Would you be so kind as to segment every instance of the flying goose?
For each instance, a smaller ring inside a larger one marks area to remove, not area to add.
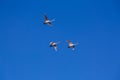
[[[67,40],[68,46],[68,48],[70,48],[74,51],[77,44],[73,44],[70,40]]]
[[[47,25],[52,26],[52,23],[51,22],[55,21],[55,19],[49,20],[47,16],[46,15],[45,13],[44,15],[44,20],[43,24],[49,24]]]
[[[53,47],[56,52],[58,49],[57,43],[58,44],[60,43],[58,42],[50,42],[49,46],[50,44],[50,47]]]

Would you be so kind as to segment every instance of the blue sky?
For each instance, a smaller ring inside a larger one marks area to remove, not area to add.
[[[120,11],[119,0],[80,0],[72,0],[68,1],[62,0],[59,1],[55,0],[19,0],[21,1],[13,0],[1,0],[0,3],[0,33],[0,65],[1,63],[0,70],[0,80],[120,80],[120,30]],[[54,18],[57,20],[53,23],[53,27],[50,27],[41,23],[43,20],[43,15],[45,12],[50,19]],[[67,48],[66,40],[68,39],[74,42],[74,43],[79,42],[79,44],[74,52]],[[48,46],[50,41],[61,41],[61,45],[60,43],[58,53]]]

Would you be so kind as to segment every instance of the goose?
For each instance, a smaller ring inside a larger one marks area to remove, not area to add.
[[[72,43],[70,40],[65,41],[68,43],[68,48],[70,48],[74,51],[77,44]]]
[[[48,24],[46,25],[52,26],[52,22],[56,20],[55,19],[49,20],[47,16],[46,15],[45,13],[44,16],[44,20],[43,24]]]
[[[51,46],[49,47],[53,47],[56,52],[58,49],[57,43],[58,44],[61,42],[55,42],[51,41],[49,45]]]

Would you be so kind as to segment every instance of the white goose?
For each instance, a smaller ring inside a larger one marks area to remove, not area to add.
[[[49,24],[47,25],[52,26],[52,22],[56,20],[55,19],[49,20],[47,16],[44,14],[44,20],[43,24]]]
[[[57,43],[58,44],[61,42],[50,42],[49,46],[50,44],[50,47],[53,47],[56,52],[58,49]]]
[[[67,40],[68,44],[68,48],[70,48],[74,51],[77,44],[73,44],[70,40]]]

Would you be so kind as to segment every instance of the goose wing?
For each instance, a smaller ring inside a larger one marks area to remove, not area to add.
[[[58,47],[56,46],[54,46],[54,50],[57,51],[58,49]]]
[[[48,18],[44,13],[44,19],[47,20],[48,20]]]
[[[69,40],[67,40],[68,44],[74,44]]]
[[[50,22],[46,23],[50,26],[52,26],[52,23]]]

